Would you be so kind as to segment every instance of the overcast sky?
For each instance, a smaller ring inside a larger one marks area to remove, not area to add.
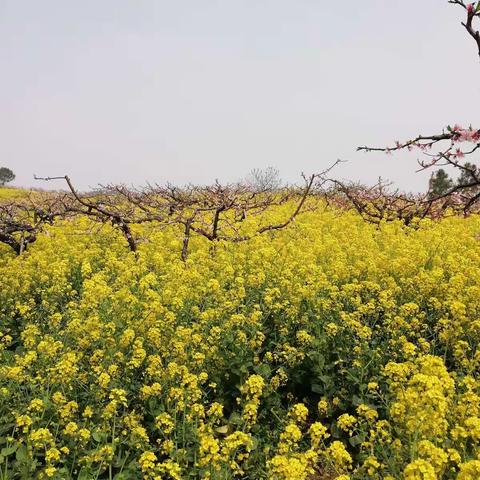
[[[417,154],[389,156],[355,152],[359,144],[382,145],[420,133],[437,133],[446,123],[478,124],[480,97],[479,65],[474,45],[460,25],[464,13],[444,0],[365,0],[361,1],[293,0],[0,0],[0,166],[9,166],[17,175],[16,185],[39,186],[32,175],[69,175],[82,188],[108,182],[142,184],[146,182],[205,183],[217,178],[227,182],[243,177],[253,168],[277,167],[286,181],[297,181],[301,172],[318,172],[338,158],[349,161],[336,170],[336,176],[372,183],[381,175],[407,190],[425,190],[427,174],[415,174]]]

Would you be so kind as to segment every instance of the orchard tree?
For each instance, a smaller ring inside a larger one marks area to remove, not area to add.
[[[467,11],[467,17],[466,22],[462,22],[462,25],[473,39],[477,46],[478,54],[480,57],[480,35],[479,31],[474,29],[473,23],[474,19],[480,18],[480,0],[476,4],[474,3],[465,4],[465,2],[461,0],[449,0],[449,3],[460,6]]]
[[[12,170],[6,167],[1,167],[0,170],[0,186],[4,186],[5,184],[10,182],[14,180],[15,179],[15,175]]]
[[[172,225],[180,226],[183,230],[183,239],[181,257],[183,261],[187,260],[191,234],[199,235],[211,242],[211,251],[214,252],[217,242],[245,242],[258,235],[272,233],[294,223],[298,215],[315,208],[317,203],[314,192],[327,182],[326,176],[340,161],[336,162],[322,172],[306,176],[302,175],[304,186],[281,186],[276,169],[257,170],[247,179],[238,183],[222,185],[217,180],[213,185],[177,187],[172,185],[150,185],[144,189],[134,190],[122,185],[108,185],[89,193],[82,193],[77,190],[68,176],[48,177],[33,177],[42,181],[65,180],[70,193],[59,200],[63,212],[75,215],[84,215],[100,223],[110,223],[121,231],[127,241],[131,251],[136,252],[140,239],[135,232],[135,225],[150,223],[160,229]],[[243,227],[246,217],[260,218],[268,209],[291,203],[291,211],[282,219],[264,224],[260,221],[254,223],[254,228],[246,231]]]
[[[469,212],[480,200],[480,171],[474,163],[465,160],[468,156],[469,160],[480,148],[480,129],[472,126],[463,126],[456,124],[452,126],[448,125],[441,133],[430,135],[419,135],[415,138],[401,142],[397,141],[394,145],[386,147],[378,147],[360,146],[356,150],[371,151],[381,151],[389,153],[399,150],[409,150],[418,149],[425,154],[424,159],[418,161],[421,170],[431,168],[452,167],[460,171],[459,181],[451,183],[448,189],[444,189],[449,181],[439,169],[433,179],[437,199],[455,194],[464,201],[464,213]],[[480,34],[476,26],[480,19],[480,1],[468,4],[461,0],[448,0],[448,3],[461,7],[464,11],[466,18],[462,25],[474,41],[480,57]],[[441,188],[437,189],[438,184]],[[436,153],[433,149],[437,149]]]

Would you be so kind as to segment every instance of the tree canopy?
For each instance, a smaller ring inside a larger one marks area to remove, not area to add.
[[[13,171],[6,167],[0,167],[0,186],[2,186],[14,180],[15,179],[15,175]]]

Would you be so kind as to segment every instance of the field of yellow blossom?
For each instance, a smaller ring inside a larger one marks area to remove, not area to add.
[[[394,222],[374,227],[352,213],[331,207],[305,213],[287,228],[259,235],[247,242],[212,244],[202,237],[192,238],[190,255],[185,263],[179,257],[183,233],[175,227],[158,230],[145,226],[137,253],[129,252],[121,235],[111,227],[91,225],[88,219],[67,220],[48,228],[24,254],[18,256],[0,246],[0,479],[218,480],[241,479],[262,480],[389,480],[480,479],[480,216],[445,218],[439,221],[422,220],[416,229]]]
[[[14,199],[21,198],[27,195],[29,191],[27,190],[13,188],[7,187],[0,187],[0,200],[10,200]]]

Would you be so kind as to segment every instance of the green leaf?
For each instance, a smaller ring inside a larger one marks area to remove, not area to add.
[[[6,433],[11,431],[12,429],[15,425],[15,423],[5,421],[6,417],[2,417],[0,421],[0,436],[2,440],[6,440]]]
[[[271,367],[267,364],[261,364],[259,365],[254,367],[254,371],[258,374],[262,375],[264,377],[269,378],[271,375]]]
[[[4,447],[6,448],[1,449],[0,454],[1,455],[5,457],[10,455],[17,451],[18,447],[18,444],[8,447]]]
[[[16,454],[16,460],[19,462],[27,462],[29,459],[27,448],[25,445],[23,445],[19,448],[17,449]]]
[[[114,476],[114,480],[129,480],[137,478],[139,478],[138,464],[136,460],[133,460],[127,464],[123,471],[118,473]]]
[[[333,384],[332,377],[331,377],[328,375],[321,375],[317,378],[323,382],[325,388],[329,388]]]
[[[232,412],[231,416],[230,414],[229,423],[230,423],[237,426],[243,424],[243,420],[241,416],[238,412]]]
[[[113,480],[130,480],[128,479],[132,477],[129,477],[130,474],[127,472],[120,472],[122,473],[117,473],[113,478]]]
[[[93,439],[98,442],[101,443],[106,441],[107,435],[106,433],[97,431],[92,434]]]
[[[323,385],[316,384],[312,384],[311,387],[312,392],[320,394],[324,393],[325,389],[324,389]]]
[[[60,478],[63,480],[68,480],[72,478],[70,474],[68,469],[65,467],[64,467],[56,471],[56,473],[57,477],[54,478]]]
[[[351,399],[353,405],[356,406],[357,406],[364,403],[361,398],[356,395],[353,395]]]
[[[91,472],[89,468],[82,468],[79,473],[77,479],[78,480],[93,480],[94,477],[92,472]]]
[[[354,447],[355,447],[365,441],[366,435],[367,434],[363,433],[361,434],[355,435],[350,438],[349,441],[350,445]]]

